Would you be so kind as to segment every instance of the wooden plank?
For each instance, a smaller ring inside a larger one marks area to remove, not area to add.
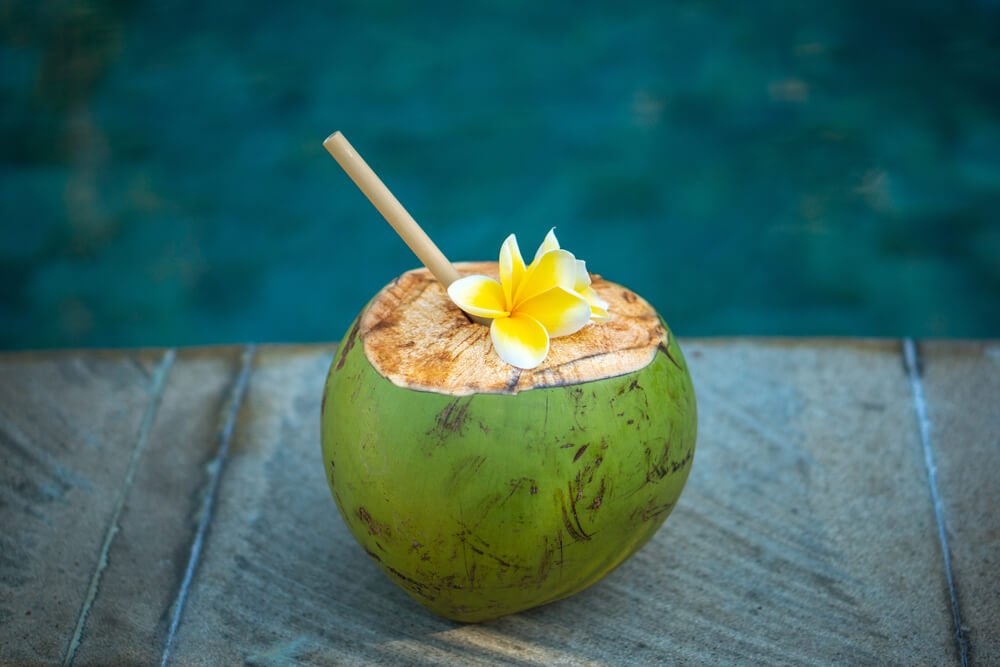
[[[689,646],[705,635],[724,663],[745,656],[764,663],[946,664],[954,660],[940,558],[936,549],[935,526],[913,417],[911,395],[897,342],[776,341],[695,346],[691,352],[707,445],[695,463],[696,482],[673,527],[691,544],[701,545],[683,561],[687,567],[679,575],[689,582],[712,582],[708,595],[699,595],[699,611],[684,636]]]
[[[261,353],[221,486],[217,512],[174,649],[175,664],[278,664],[493,664],[656,664],[676,660],[721,664],[744,660],[775,664],[946,664],[955,660],[943,571],[910,390],[897,343],[690,341],[685,345],[699,398],[701,432],[692,477],[676,512],[650,544],[603,582],[572,599],[486,624],[463,627],[428,615],[382,575],[347,533],[326,488],[318,444],[319,401],[331,350],[274,348]]]
[[[221,419],[241,366],[239,348],[211,348],[179,352],[172,368],[145,453],[136,472],[134,486],[119,522],[120,529],[107,558],[109,562],[99,593],[90,611],[76,659],[78,665],[158,664],[171,618],[170,612],[183,578],[205,488],[212,472],[209,468],[217,443]]]
[[[951,563],[962,621],[968,643],[971,664],[1000,664],[1000,500],[1000,342],[976,343],[928,342],[920,345],[926,407],[930,423],[930,439],[937,466],[937,480],[952,559]]]
[[[166,368],[163,351],[110,353],[0,354],[0,610],[0,661],[9,664],[51,664],[63,661],[83,610],[93,598],[95,578],[102,563],[102,551],[124,488],[133,455],[143,444],[143,421],[153,414]]]

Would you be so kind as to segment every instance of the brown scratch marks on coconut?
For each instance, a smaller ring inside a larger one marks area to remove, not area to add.
[[[446,484],[448,489],[454,489],[475,475],[486,461],[487,457],[480,455],[474,455],[466,458],[456,465]]]
[[[661,517],[663,518],[674,508],[674,503],[670,502],[661,504],[657,504],[652,499],[647,505],[634,509],[630,516],[633,520],[637,520],[643,522],[654,520]]]
[[[480,548],[486,549],[490,549],[492,548],[491,544],[487,542],[474,532],[471,531],[463,525],[464,533],[459,534],[464,535],[464,539],[471,544],[474,542],[480,545]]]
[[[650,406],[648,393],[645,388],[639,383],[638,378],[634,378],[629,385],[627,391],[632,392],[638,391],[641,392],[643,403],[643,409],[640,410],[639,416],[649,422]]]
[[[570,510],[573,514],[573,520],[576,524],[576,528],[583,537],[584,540],[588,540],[593,536],[583,529],[583,525],[580,521],[580,516],[576,509],[576,504],[584,497],[579,489],[576,496],[570,498],[569,504]]]
[[[552,551],[549,547],[549,537],[542,538],[545,545],[542,550],[542,559],[538,564],[538,572],[535,576],[535,583],[537,587],[541,588],[542,584],[549,575],[549,570],[552,566]]]
[[[562,567],[565,561],[564,556],[564,546],[563,542],[562,531],[557,531],[557,542],[559,554],[559,559],[557,563],[560,567],[560,576],[562,572]]]
[[[502,568],[513,569],[523,569],[522,566],[504,559],[489,551],[479,548],[470,542],[468,546],[476,554],[489,558],[499,564]]]
[[[561,512],[564,526],[568,534],[576,541],[589,541],[593,535],[587,533],[582,526],[578,514],[576,506],[577,500],[576,493],[572,487],[571,481],[568,488],[569,494],[569,509],[567,509],[566,503],[566,499],[560,492]]]
[[[470,526],[463,521],[459,521],[459,524],[462,528],[465,534],[473,535],[487,518],[491,512],[498,504],[503,496],[499,493],[493,493],[480,502],[477,507],[478,513],[478,519]],[[462,539],[462,534],[457,535]]]
[[[440,586],[436,586],[418,581],[402,573],[402,572],[382,561],[381,564],[387,571],[397,579],[399,584],[407,590],[427,600],[432,601],[436,599],[436,595],[440,592]]]
[[[475,538],[487,547],[491,546],[481,539],[475,536],[475,532],[483,523],[494,508],[501,507],[507,503],[516,493],[527,485],[529,489],[533,489],[532,496],[537,492],[537,480],[526,477],[522,477],[510,480],[508,484],[510,488],[506,494],[495,493],[491,495],[484,501],[480,505],[479,517],[471,527],[461,524],[466,533]]]
[[[589,538],[586,537],[578,530],[570,519],[564,502],[561,507],[562,520],[567,533],[576,541],[585,541]]]
[[[638,299],[637,295],[633,292],[624,288],[621,293],[621,296],[624,301],[631,304],[636,302]]]
[[[364,506],[359,506],[356,512],[357,518],[366,525],[369,533],[372,536],[384,535],[388,537],[392,535],[389,526],[374,519]]]
[[[466,573],[466,578],[468,578],[469,574],[468,546],[466,542],[464,533],[460,533],[458,534],[460,541],[462,553],[462,558],[463,568]]]
[[[667,475],[665,460],[669,453],[669,442],[668,442],[660,459],[654,461],[651,449],[647,447],[644,451],[646,462],[647,471],[646,478],[646,482],[648,483],[660,480]]]
[[[690,464],[693,458],[693,449],[688,449],[684,457],[676,462],[671,463],[671,473],[677,472]]]
[[[436,417],[435,426],[427,435],[436,435],[442,440],[451,435],[463,435],[470,405],[472,398],[458,398],[449,402]]]
[[[462,551],[463,566],[470,591],[476,587],[477,565],[475,559],[470,559],[469,552],[491,559],[503,568],[516,570],[524,568],[500,556],[493,552],[491,545],[473,532],[470,528],[460,521],[459,524],[463,529],[454,534],[461,545]]]
[[[448,480],[445,484],[445,488],[453,495],[457,493],[459,489],[475,476],[486,461],[486,456],[468,456],[460,462],[456,464]],[[492,498],[487,501],[487,506],[483,513],[484,518],[489,509],[500,498],[499,494],[495,494]]]
[[[552,565],[552,558],[554,549],[550,546],[548,537],[543,537],[543,548],[541,557],[535,578],[536,587],[540,587],[547,577]]]
[[[583,455],[587,449],[589,445],[585,444],[577,450],[573,458],[574,463],[578,461]]]
[[[530,485],[529,488],[537,489],[537,483],[534,479],[526,477],[520,477],[522,478],[513,479],[509,481],[510,490],[499,503],[501,506],[507,503],[517,491],[518,491],[526,484]]]
[[[338,371],[342,369],[348,355],[355,344],[358,336],[360,324],[360,318],[355,320],[341,349],[339,358],[335,368]]]
[[[690,464],[693,457],[693,449],[687,449],[681,459],[674,461],[670,461],[670,454],[672,433],[664,442],[664,447],[658,458],[654,460],[651,450],[647,447],[645,450],[647,473],[646,478],[646,483],[651,483],[660,481],[668,475],[676,473]]]
[[[602,477],[598,491],[588,509],[595,511],[601,507],[606,489],[606,479]]]

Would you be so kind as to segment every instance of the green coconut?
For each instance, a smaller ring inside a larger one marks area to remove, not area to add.
[[[491,349],[487,327],[468,321],[426,269],[408,272],[381,291],[357,318],[334,358],[325,386],[321,430],[325,470],[334,499],[351,533],[369,556],[394,581],[433,613],[462,622],[484,621],[564,598],[597,582],[647,542],[674,508],[692,465],[696,435],[696,398],[682,353],[663,321],[643,299],[621,286],[596,278],[593,287],[609,302],[612,318],[553,341],[547,360],[536,369],[523,371],[504,364]],[[461,273],[496,273],[495,263],[458,264]]]

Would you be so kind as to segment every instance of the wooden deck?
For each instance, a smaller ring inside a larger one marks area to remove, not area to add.
[[[726,663],[884,665],[1000,664],[1000,342],[947,342],[719,339],[682,341],[698,393],[700,431],[693,472],[676,511],[650,544],[601,583],[568,600],[482,625],[462,626],[430,616],[384,576],[350,537],[327,490],[318,443],[319,401],[333,346],[0,354],[0,664],[310,664],[722,664]]]

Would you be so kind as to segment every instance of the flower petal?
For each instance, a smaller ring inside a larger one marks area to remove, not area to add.
[[[609,319],[608,308],[610,304],[599,296],[594,288],[589,285],[585,287],[577,290],[580,295],[586,299],[590,306],[591,310],[591,319],[601,321]]]
[[[577,260],[576,265],[576,276],[575,291],[582,293],[583,288],[591,285],[592,281],[589,273],[586,268],[586,262],[583,260]]]
[[[496,280],[483,275],[474,275],[461,278],[452,283],[447,290],[451,300],[464,311],[473,315],[490,318],[506,317],[509,313],[505,307],[505,299],[502,287]]]
[[[531,316],[515,314],[510,317],[495,319],[491,324],[491,337],[494,348],[503,361],[518,368],[529,369],[536,367],[545,359],[549,349],[549,336],[544,327]]]
[[[556,250],[560,249],[560,245],[554,233],[554,227],[549,230],[549,231],[541,244],[537,250],[532,263],[533,264],[537,263],[540,258],[546,253],[552,250]]]
[[[595,289],[591,286],[588,286],[578,291],[592,306],[599,308],[603,310],[607,310],[609,306],[608,302],[599,296]]]
[[[576,282],[576,260],[572,254],[564,250],[554,250],[546,253],[539,258],[538,262],[534,263],[515,292],[512,311],[517,310],[517,305],[554,287],[561,287],[572,292]]]
[[[527,315],[540,322],[552,338],[569,335],[580,330],[591,320],[591,306],[583,296],[560,287],[555,287],[520,304],[515,311],[514,316]]]
[[[508,311],[512,309],[514,295],[522,282],[526,270],[524,261],[519,249],[515,234],[510,234],[502,245],[499,258],[499,270],[501,283],[505,300],[505,307]]]

